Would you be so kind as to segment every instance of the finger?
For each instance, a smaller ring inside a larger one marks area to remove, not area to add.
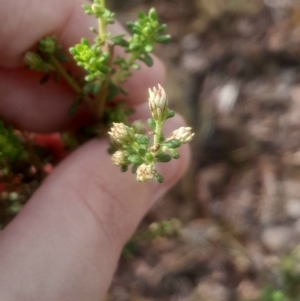
[[[89,26],[96,26],[96,21],[93,17],[87,16],[83,13],[81,6],[84,1],[80,0],[66,1],[46,1],[41,8],[41,1],[33,0],[26,1],[27,10],[22,9],[23,4],[15,0],[8,3],[0,2],[0,19],[5,21],[5,25],[0,28],[0,49],[0,71],[0,89],[1,93],[0,108],[0,117],[26,130],[45,132],[60,130],[62,126],[74,122],[67,116],[67,112],[76,95],[65,85],[58,85],[51,83],[42,86],[38,84],[41,75],[27,70],[23,70],[22,57],[25,51],[29,49],[39,41],[42,37],[53,34],[57,35],[59,42],[67,49],[76,43],[84,36],[91,40],[95,37],[89,30]],[[131,95],[128,101],[131,105],[143,102],[147,99],[147,88],[163,82],[165,73],[163,65],[158,59],[154,57],[154,67],[150,69],[145,66],[141,65],[141,70],[135,73],[125,86]],[[126,33],[118,23],[109,29],[115,33]],[[11,21],[10,16],[14,16]],[[117,49],[117,53],[121,51]]]
[[[137,183],[131,173],[121,173],[116,167],[111,164],[109,157],[106,153],[107,145],[105,141],[91,141],[75,152],[56,168],[16,218],[3,231],[0,237],[0,300],[36,300],[36,296],[43,296],[43,300],[101,300],[110,283],[113,274],[122,248],[135,229],[148,208],[159,197],[172,185],[177,181],[187,167],[189,153],[187,147],[181,151],[182,159],[174,161],[162,170],[166,180],[164,184],[158,184],[153,182]],[[182,125],[182,120],[174,118],[168,125],[173,127]]]

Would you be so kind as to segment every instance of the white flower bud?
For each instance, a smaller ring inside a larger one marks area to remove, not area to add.
[[[171,135],[165,140],[168,141],[174,139],[175,139],[179,140],[182,144],[187,143],[191,141],[194,135],[194,134],[191,127],[181,127],[171,133]]]
[[[119,150],[115,152],[112,156],[112,160],[113,164],[117,166],[121,166],[126,165],[127,161],[128,153],[126,150]]]
[[[124,144],[127,145],[133,143],[135,140],[134,132],[132,128],[129,127],[122,123],[113,123],[113,127],[112,127],[110,132],[107,133],[111,136],[111,137],[113,140],[122,145]]]
[[[160,84],[158,84],[158,88],[154,87],[153,87],[152,91],[149,87],[149,100],[148,98],[149,104],[149,108],[151,112],[153,119],[160,121],[167,119],[168,113],[168,99],[164,89],[162,88]]]
[[[150,164],[148,165],[143,163],[143,164],[140,165],[137,170],[137,181],[142,182],[144,182],[150,180],[154,178],[157,172],[156,171],[155,166],[154,164]]]

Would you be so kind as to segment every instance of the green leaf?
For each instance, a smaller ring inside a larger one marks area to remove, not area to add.
[[[158,18],[157,13],[155,9],[156,8],[151,8],[149,11],[148,15],[150,18],[151,19],[154,21],[157,21]]]
[[[134,164],[132,167],[132,173],[135,174],[139,165]]]
[[[122,167],[121,165],[121,172],[126,172],[128,168],[128,166],[127,165],[123,165]]]
[[[173,151],[172,149],[171,154],[174,159],[179,159],[180,158],[180,154],[174,150]]]
[[[129,155],[131,156],[127,156],[129,157],[127,158],[129,162],[131,162],[133,164],[139,165],[143,163],[145,161],[138,155]]]
[[[157,33],[161,33],[165,31],[167,26],[165,25],[167,24],[161,24],[157,29]]]
[[[171,110],[169,110],[167,115],[167,119],[172,118],[175,116],[175,111]]]
[[[145,63],[148,67],[151,67],[153,64],[153,59],[147,54],[145,54],[141,57],[138,58]]]
[[[172,158],[170,155],[163,153],[159,154],[156,156],[156,158],[158,162],[162,162],[164,163],[169,162]]]
[[[114,44],[124,47],[128,47],[129,43],[124,38],[125,35],[119,35],[114,37],[113,36],[112,40]]]
[[[147,161],[149,162],[153,162],[153,155],[151,153],[147,153],[146,156],[145,155]]]
[[[139,149],[139,153],[142,157],[143,156],[146,154],[146,150],[142,148]]]
[[[126,148],[126,149],[130,155],[135,155],[136,153],[136,151],[133,147],[129,146],[127,147]]]
[[[61,52],[56,52],[55,54],[55,58],[61,62],[64,63],[68,62],[69,60],[66,54],[65,54]]]
[[[148,120],[148,124],[151,129],[154,130],[155,130],[156,126],[156,123],[154,119],[153,118],[149,118]]]
[[[121,88],[116,85],[111,81],[108,84],[108,93],[106,99],[107,102],[111,101],[114,98],[119,94],[122,93]]]
[[[164,179],[162,175],[158,173],[155,175],[156,182],[157,181],[159,183],[163,183]]]
[[[105,65],[101,65],[100,67],[99,65],[99,70],[101,73],[108,74],[109,73],[111,69],[109,67]]]
[[[144,19],[146,16],[144,12],[143,11],[139,11],[138,14],[138,18],[140,19]]]
[[[134,63],[131,65],[131,68],[135,70],[139,70],[140,68],[140,66],[138,64]]]
[[[131,43],[128,48],[129,50],[133,52],[134,51],[136,51],[140,49],[140,45],[135,43]]]
[[[158,43],[164,43],[170,41],[171,37],[170,35],[162,35],[164,36],[160,36],[155,39],[155,42]]]
[[[152,44],[147,44],[144,48],[145,52],[149,53],[152,52],[154,48]]]
[[[180,147],[181,143],[178,139],[172,139],[170,140],[163,143],[163,144],[169,148],[173,148],[172,149]]]
[[[95,95],[99,93],[101,86],[102,85],[98,82],[94,83],[96,82],[88,82],[90,83],[86,83],[83,88],[83,92],[85,95],[89,95],[90,94]]]
[[[140,135],[136,137],[136,142],[139,144],[148,144],[149,142],[149,137],[141,135]]]

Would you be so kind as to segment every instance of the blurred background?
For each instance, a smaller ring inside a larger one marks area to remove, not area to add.
[[[300,0],[109,0],[108,6],[117,11],[117,18],[123,23],[136,18],[136,13],[141,10],[147,12],[151,6],[157,9],[161,22],[166,23],[172,38],[171,42],[158,48],[156,53],[165,63],[168,71],[165,88],[169,96],[171,108],[183,114],[196,133],[192,146],[192,163],[188,172],[178,185],[151,210],[125,248],[111,288],[106,301],[300,301],[300,72]]]

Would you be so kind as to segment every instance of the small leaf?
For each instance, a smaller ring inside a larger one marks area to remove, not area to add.
[[[128,161],[129,161],[133,164],[135,164],[139,165],[143,163],[144,162],[142,158],[138,155],[130,155],[129,157],[128,155],[128,159],[127,157]]]
[[[173,148],[172,149],[180,147],[181,143],[178,139],[172,139],[170,140],[163,143],[163,144],[169,148]]]
[[[124,47],[128,47],[129,43],[124,38],[125,35],[119,35],[114,37],[113,36],[112,40],[114,44]]]
[[[92,93],[93,95],[97,95],[100,91],[101,87],[101,84],[99,83],[95,83],[93,89]]]
[[[168,162],[173,158],[169,155],[164,153],[162,153],[158,155],[157,154],[156,158],[158,162],[162,162],[164,163]]]
[[[138,18],[140,19],[144,19],[146,16],[144,12],[143,11],[139,11],[138,14]]]
[[[153,64],[153,59],[148,54],[144,54],[144,56],[138,58],[145,63],[148,67],[151,67]]]
[[[151,129],[154,130],[155,130],[156,126],[156,123],[154,119],[153,118],[149,118],[148,120],[148,124]]]
[[[140,45],[135,43],[131,43],[128,48],[130,52],[136,51],[140,49]]]
[[[139,153],[142,157],[143,156],[146,154],[146,150],[141,148],[139,149]]]
[[[86,95],[90,94],[95,95],[97,95],[99,92],[101,88],[101,86],[100,82],[92,82],[85,84],[83,88],[83,93]]]
[[[108,74],[109,73],[111,69],[107,66],[103,65],[99,66],[99,71],[100,71],[105,74]]]
[[[59,52],[55,53],[55,58],[60,61],[60,62],[65,63],[69,61],[68,57],[63,53],[62,52]]]
[[[145,52],[149,53],[152,52],[154,48],[152,44],[147,44],[144,48]]]
[[[126,149],[130,155],[135,155],[136,153],[136,151],[133,147],[129,146],[127,147],[126,148]]]
[[[175,111],[171,110],[169,110],[167,115],[167,119],[172,118],[175,116]]]
[[[134,164],[132,167],[132,173],[135,174],[139,165]]]
[[[153,155],[151,153],[147,153],[146,156],[145,156],[148,162],[153,162]]]
[[[174,159],[179,159],[180,158],[180,154],[174,150],[172,150],[171,154]]]
[[[140,66],[138,64],[134,63],[131,65],[131,68],[135,70],[139,70],[140,68]]]
[[[121,165],[121,172],[126,172],[128,168],[128,166],[127,165],[123,165],[122,167]]]
[[[148,144],[149,142],[149,137],[141,135],[140,135],[136,137],[136,142],[139,144]]]
[[[157,13],[155,9],[156,8],[151,8],[149,11],[148,15],[153,21],[157,21],[158,18]]]
[[[157,33],[161,33],[165,31],[167,26],[165,25],[167,24],[164,24],[160,25],[157,29]]]
[[[162,175],[158,173],[155,175],[156,182],[157,181],[159,183],[163,183],[164,179]]]
[[[155,42],[158,43],[164,43],[170,41],[171,37],[170,35],[162,35],[164,36],[160,36],[155,39]]]

